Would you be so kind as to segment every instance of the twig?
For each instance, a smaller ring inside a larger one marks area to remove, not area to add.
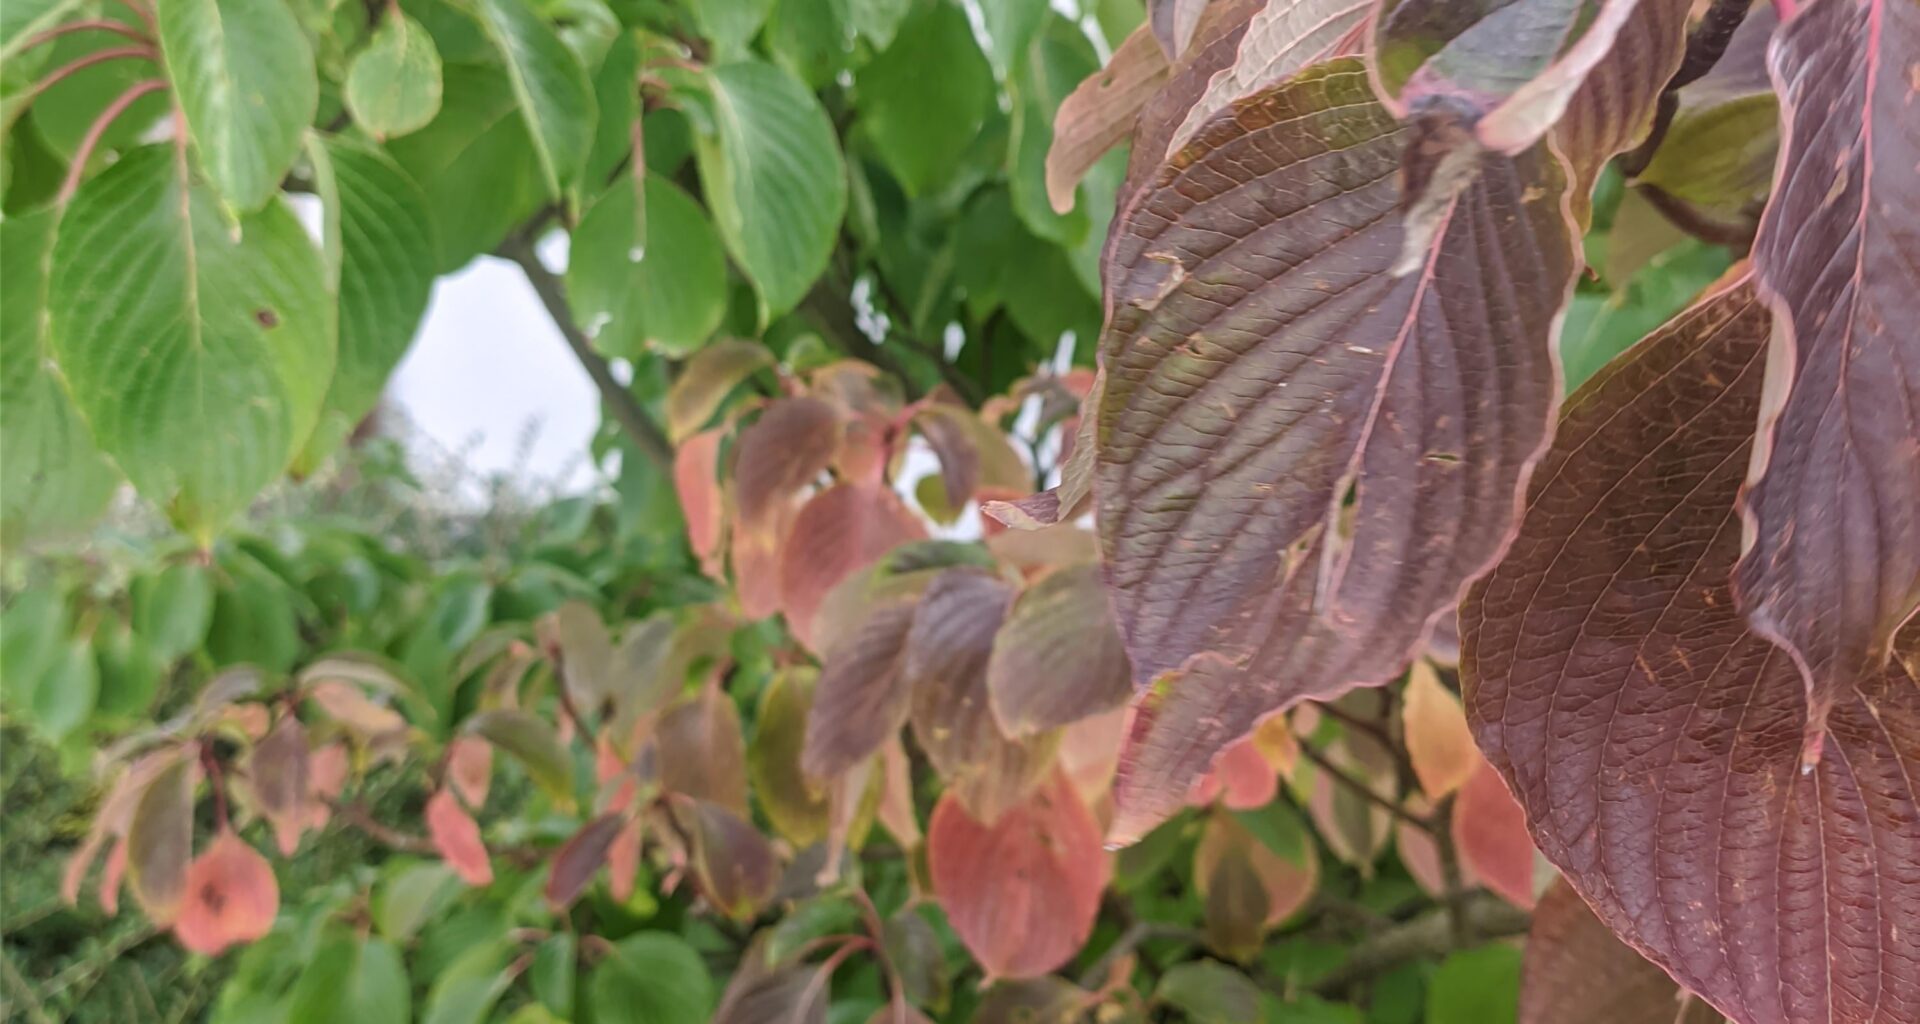
[[[1396,802],[1381,795],[1334,763],[1302,737],[1298,745],[1301,754],[1338,783],[1344,785],[1369,802],[1387,811],[1396,818],[1430,833],[1435,832],[1435,823],[1428,818],[1415,814],[1401,806]]]
[[[1467,944],[1469,937],[1466,901],[1470,892],[1465,885],[1458,850],[1453,840],[1452,819],[1455,806],[1455,795],[1449,794],[1434,810],[1433,817],[1436,824],[1430,833],[1435,843],[1445,888],[1443,900],[1450,929],[1457,944]]]
[[[95,149],[109,127],[126,109],[143,96],[164,89],[167,83],[164,79],[155,78],[141,81],[129,87],[107,105],[94,120],[81,140],[56,198],[55,206],[64,207],[78,189],[81,179]]]
[[[427,855],[437,855],[437,849],[431,841],[425,837],[405,833],[381,823],[371,815],[362,804],[349,802],[334,804],[334,815],[343,822],[359,830],[382,845],[399,852]]]
[[[1728,223],[1709,216],[1691,204],[1674,196],[1658,186],[1642,182],[1633,186],[1665,219],[1685,233],[1708,243],[1727,246],[1738,256],[1747,252],[1751,247],[1757,232],[1757,220],[1739,223]]]
[[[1391,750],[1395,748],[1395,743],[1382,722],[1363,718],[1331,702],[1314,704],[1316,710],[1350,727],[1365,733],[1386,749]]]
[[[1752,0],[1714,0],[1707,12],[1689,34],[1680,66],[1664,87],[1658,99],[1653,123],[1641,144],[1621,158],[1621,169],[1630,180],[1645,170],[1663,141],[1678,110],[1678,90],[1702,77],[1722,58],[1734,33],[1748,13]]]
[[[599,390],[613,417],[638,450],[663,472],[671,472],[674,457],[671,443],[630,391],[614,377],[610,363],[593,348],[592,343],[574,318],[562,284],[539,260],[533,248],[534,231],[526,231],[509,238],[497,252],[518,264],[544,305],[570,348]]]
[[[1198,930],[1184,926],[1146,921],[1134,922],[1118,939],[1081,973],[1079,983],[1083,988],[1094,988],[1103,982],[1111,971],[1114,964],[1145,942],[1156,939],[1168,939],[1198,945],[1204,943],[1205,937]]]
[[[1313,985],[1314,994],[1336,999],[1355,984],[1381,975],[1411,960],[1440,955],[1460,948],[1524,933],[1530,924],[1530,916],[1488,893],[1473,893],[1463,904],[1464,936],[1456,936],[1446,911],[1435,911],[1378,934],[1355,947],[1342,966],[1330,972]]]

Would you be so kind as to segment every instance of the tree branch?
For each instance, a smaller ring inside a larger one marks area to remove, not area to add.
[[[573,315],[561,281],[539,261],[532,244],[537,231],[517,232],[500,246],[498,254],[518,264],[576,357],[595,384],[613,417],[636,448],[663,472],[671,472],[674,457],[671,443],[631,392],[615,378],[609,361],[596,351]]]
[[[1437,910],[1381,933],[1355,947],[1344,964],[1319,980],[1312,988],[1315,994],[1328,998],[1340,998],[1351,986],[1378,976],[1412,960],[1441,955],[1456,949],[1525,933],[1530,923],[1530,915],[1489,894],[1479,891],[1462,901],[1464,934],[1456,936],[1448,911]]]

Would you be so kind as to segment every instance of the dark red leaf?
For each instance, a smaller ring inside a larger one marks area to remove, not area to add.
[[[989,979],[1027,977],[1049,973],[1070,959],[1089,936],[1110,871],[1096,820],[1065,778],[1059,775],[990,827],[972,818],[953,794],[946,794],[936,808],[928,832],[928,857],[934,892],[948,919]]]
[[[1408,132],[1374,102],[1360,62],[1339,59],[1233,107],[1199,134],[1116,225],[1108,271],[1110,322],[1102,347],[1108,372],[1096,490],[1109,585],[1138,684],[1171,674],[1144,696],[1122,768],[1112,838],[1130,842],[1177,807],[1215,754],[1274,708],[1383,681],[1402,670],[1464,585],[1497,558],[1511,534],[1515,495],[1548,438],[1556,390],[1551,335],[1576,267],[1558,163],[1538,147],[1512,159],[1485,155],[1476,179],[1448,207],[1416,274],[1392,275],[1402,244],[1398,171]]]
[[[782,398],[767,408],[755,422],[739,434],[733,463],[734,499],[741,519],[748,529],[762,529],[778,506],[815,480],[828,466],[837,448],[841,430],[839,413],[831,403],[811,397]]]
[[[1333,57],[1358,54],[1364,41],[1364,19],[1373,5],[1369,0],[1271,0],[1252,14],[1231,63],[1214,73],[1170,140],[1169,156],[1191,138],[1210,118],[1236,100],[1281,84],[1311,65]]]
[[[1142,108],[1134,130],[1126,179],[1119,193],[1119,207],[1123,214],[1138,189],[1150,182],[1171,154],[1172,143],[1191,108],[1202,98],[1215,75],[1230,67],[1238,57],[1238,48],[1253,15],[1265,5],[1265,0],[1222,0],[1207,5],[1186,48],[1173,63],[1165,86]]]
[[[803,643],[812,642],[812,620],[829,592],[843,580],[903,543],[924,538],[924,528],[893,492],[880,487],[843,484],[816,495],[803,506],[784,540],[779,563],[780,602],[790,628]]]
[[[939,463],[946,507],[957,511],[973,497],[980,482],[981,468],[981,453],[965,421],[974,415],[964,407],[934,403],[915,415],[914,426],[932,449]]]
[[[772,896],[779,879],[779,866],[770,843],[748,822],[720,805],[684,796],[670,796],[671,813],[678,832],[687,839],[693,878],[702,896],[719,912],[740,921],[753,918]]]
[[[1916,62],[1920,62],[1920,7],[1904,0],[1841,0],[1812,4],[1780,30],[1772,51],[1772,70],[1782,101],[1784,152],[1753,254],[1756,279],[1778,317],[1760,418],[1761,440],[1742,501],[1750,540],[1736,572],[1736,593],[1754,629],[1787,647],[1804,671],[1813,696],[1808,753],[1817,754],[1823,722],[1835,702],[1850,701],[1857,679],[1871,685],[1886,662],[1895,633],[1920,605],[1920,335],[1913,320],[1920,288],[1920,107],[1916,107]]]
[[[192,855],[194,793],[198,772],[197,762],[187,750],[176,751],[146,786],[134,807],[126,834],[127,876],[142,911],[158,926],[172,924],[185,899],[187,878]]]
[[[1518,1010],[1518,1024],[1619,1024],[1644,1021],[1656,1024],[1706,1024],[1720,1019],[1696,999],[1690,1000],[1697,1008],[1682,1017],[1683,992],[1665,972],[1616,938],[1568,884],[1558,882],[1544,893],[1535,909],[1525,951]]]
[[[839,776],[880,749],[907,721],[912,696],[903,671],[907,635],[914,621],[915,601],[895,600],[874,608],[867,618],[826,656],[807,722],[802,764],[808,777],[823,782]]]
[[[627,822],[623,814],[610,812],[595,819],[584,826],[554,853],[544,894],[550,907],[557,913],[562,913],[578,898],[602,866],[608,862],[612,847]]]
[[[1125,648],[1114,623],[1097,565],[1064,567],[1040,578],[1020,593],[994,641],[987,679],[994,715],[1007,735],[1020,736],[1067,725],[1122,705],[1132,692]]]
[[[1829,716],[1826,756],[1804,773],[1799,766],[1808,699],[1791,657],[1747,628],[1733,602],[1728,578],[1739,554],[1740,522],[1734,510],[1762,400],[1769,317],[1750,284],[1725,285],[1599,374],[1577,393],[1530,493],[1528,512],[1507,560],[1471,592],[1461,612],[1468,713],[1480,745],[1516,795],[1539,847],[1617,935],[1742,1024],[1920,1019],[1920,963],[1911,956],[1910,924],[1920,908],[1920,686],[1902,664],[1844,694]],[[1920,635],[1902,641],[1920,652]]]

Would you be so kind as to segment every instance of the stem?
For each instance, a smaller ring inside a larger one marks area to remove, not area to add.
[[[121,4],[137,17],[146,27],[148,35],[154,38],[158,37],[157,25],[153,11],[149,5],[143,0],[120,0]]]
[[[21,45],[22,52],[67,35],[85,31],[103,31],[115,33],[151,46],[152,39],[130,25],[109,19],[82,19],[59,25],[37,34]]]
[[[157,53],[149,46],[143,44],[108,48],[96,51],[78,58],[54,70],[33,84],[24,97],[23,102],[29,102],[57,83],[86,68],[112,60],[124,58],[140,58],[157,61]]]
[[[90,125],[79,145],[56,198],[55,206],[65,207],[79,187],[81,178],[92,155],[109,126],[129,107],[141,97],[166,87],[165,79],[155,78],[135,83],[108,104]]]
[[[1383,796],[1335,764],[1304,738],[1300,738],[1299,747],[1301,754],[1336,782],[1349,788],[1372,804],[1385,810],[1398,819],[1430,833],[1436,832],[1434,821],[1408,811],[1396,802]]]
[[[336,816],[343,822],[359,830],[382,845],[399,852],[437,856],[438,852],[433,843],[425,837],[408,834],[389,827],[374,819],[365,807],[358,803],[336,803],[333,808]]]
[[[1680,66],[1664,87],[1658,101],[1654,119],[1647,136],[1640,145],[1621,158],[1621,169],[1630,180],[1646,169],[1665,137],[1678,108],[1678,90],[1704,76],[1722,57],[1735,31],[1747,15],[1752,0],[1714,0],[1707,12],[1689,34]]]
[[[1464,883],[1458,851],[1454,843],[1451,826],[1455,803],[1454,795],[1450,795],[1441,801],[1434,814],[1436,826],[1430,833],[1436,845],[1446,892],[1444,898],[1447,920],[1456,944],[1469,944],[1469,927],[1466,904],[1469,891]]]
[[[1757,222],[1729,223],[1707,215],[1691,204],[1672,195],[1663,189],[1646,183],[1640,183],[1633,186],[1664,218],[1685,233],[1706,242],[1727,246],[1738,255],[1744,255],[1751,247],[1757,232]]]
[[[1463,903],[1464,936],[1456,936],[1446,911],[1431,912],[1406,924],[1387,930],[1355,947],[1344,964],[1315,983],[1312,990],[1321,997],[1338,998],[1356,984],[1378,976],[1412,960],[1441,955],[1456,949],[1524,933],[1530,924],[1530,916],[1488,893],[1472,893]]]
[[[598,353],[575,319],[559,279],[541,263],[533,249],[532,231],[515,235],[502,245],[499,254],[519,265],[571,349],[598,389],[611,414],[638,450],[663,472],[671,473],[674,457],[671,443],[630,391],[614,377],[610,363]]]

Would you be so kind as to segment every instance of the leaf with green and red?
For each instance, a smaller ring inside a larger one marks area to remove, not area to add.
[[[816,481],[827,468],[839,444],[841,432],[840,414],[831,403],[811,397],[790,397],[775,402],[739,436],[732,468],[734,497],[742,522],[750,529],[761,529],[769,522],[776,507]]]
[[[781,873],[772,845],[751,824],[725,807],[691,797],[675,795],[668,797],[668,811],[675,833],[685,842],[688,865],[699,894],[717,911],[736,920],[750,920],[772,898]]]
[[[819,674],[810,667],[799,666],[777,670],[761,691],[754,720],[754,734],[747,748],[747,771],[754,797],[776,833],[800,850],[824,839],[828,829],[829,803],[827,791],[810,780],[801,765],[807,726]]]
[[[1691,0],[1636,0],[1604,53],[1566,97],[1564,111],[1554,114],[1549,104],[1519,137],[1532,133],[1540,120],[1549,122],[1553,147],[1568,160],[1573,172],[1570,202],[1583,229],[1589,222],[1593,187],[1602,169],[1614,156],[1639,144],[1649,133],[1663,92],[1682,64],[1688,42],[1688,21],[1693,5]],[[1551,90],[1540,98],[1558,103]],[[1570,51],[1564,65],[1576,56]]]
[[[1309,66],[1335,57],[1358,54],[1364,41],[1364,21],[1374,5],[1370,0],[1272,0],[1252,14],[1229,65],[1215,72],[1170,139],[1166,155],[1170,157],[1214,115],[1237,100],[1281,84]]]
[[[1779,148],[1778,99],[1767,69],[1766,46],[1780,23],[1773,6],[1760,4],[1748,13],[1732,33],[1725,51],[1705,75],[1677,90],[1674,117],[1646,166],[1634,178],[1635,183],[1660,188],[1670,195],[1731,220],[1745,215],[1749,206],[1763,203],[1769,193]],[[1620,216],[1616,213],[1613,234],[1620,230]]]
[[[1013,588],[1002,579],[975,569],[947,569],[929,585],[919,604],[904,647],[903,677],[910,694],[910,722],[917,740],[952,795],[964,805],[971,817],[990,824],[1027,797],[1047,776],[1057,748],[1058,734],[1046,733],[1016,739],[1002,732],[991,708],[988,669],[996,638],[1013,598]]]
[[[1904,1],[1823,2],[1809,6],[1780,30],[1771,52],[1771,69],[1782,101],[1784,151],[1753,254],[1755,277],[1776,314],[1771,367],[1759,416],[1760,438],[1741,503],[1748,537],[1735,576],[1735,591],[1753,629],[1786,647],[1801,668],[1812,697],[1807,754],[1817,758],[1828,708],[1854,700],[1855,687],[1877,685],[1896,633],[1920,604],[1920,338],[1913,325],[1920,278],[1920,106],[1916,106],[1915,66],[1920,66],[1920,8]]]
[[[1137,685],[1167,677],[1142,696],[1118,782],[1114,840],[1131,841],[1176,809],[1215,755],[1272,709],[1384,681],[1402,670],[1466,583],[1489,567],[1510,538],[1517,493],[1549,435],[1557,389],[1552,334],[1577,266],[1559,164],[1539,146],[1514,158],[1485,153],[1476,179],[1448,204],[1414,274],[1393,274],[1403,245],[1398,166],[1410,131],[1372,100],[1362,63],[1345,59],[1320,66],[1210,122],[1117,223],[1108,266],[1110,321],[1101,346],[1108,378],[1100,415],[1095,491],[1109,586]]]
[[[1063,775],[1059,775],[992,825],[975,820],[952,792],[945,795],[935,809],[928,831],[928,861],[935,897],[988,980],[1045,975],[1067,962],[1083,945],[1091,931],[1110,872],[1109,858],[1102,848],[1098,822]]]
[[[981,482],[981,452],[967,421],[974,419],[972,412],[962,405],[930,404],[914,415],[913,426],[935,454],[939,464],[939,474],[946,508],[960,510],[975,494]]]
[[[892,491],[878,485],[840,484],[813,496],[800,510],[784,539],[779,562],[780,604],[790,630],[804,644],[814,646],[813,620],[832,588],[899,546],[925,537],[925,528]]]
[[[1302,857],[1297,861],[1288,859],[1267,846],[1230,813],[1216,810],[1209,815],[1194,853],[1193,878],[1204,908],[1204,920],[1209,946],[1224,955],[1246,962],[1260,951],[1266,932],[1300,909],[1314,893],[1318,882],[1318,857],[1310,840],[1301,842]]]
[[[1188,113],[1204,94],[1215,75],[1230,67],[1238,56],[1238,47],[1254,15],[1265,5],[1265,0],[1222,0],[1206,6],[1187,47],[1173,63],[1164,86],[1141,109],[1133,128],[1127,175],[1117,197],[1118,210],[1124,211],[1139,188],[1150,182],[1170,154],[1173,138]]]
[[[903,671],[907,635],[914,621],[916,599],[896,598],[873,607],[863,620],[828,651],[809,714],[801,762],[807,776],[819,783],[834,779],[874,754],[907,723],[912,695]]]
[[[1517,1024],[1618,1024],[1627,1020],[1680,1024],[1715,1024],[1722,1019],[1702,1002],[1680,989],[1666,973],[1614,936],[1572,888],[1561,881],[1547,890],[1534,910],[1523,962]]]
[[[681,699],[662,714],[655,731],[660,786],[667,792],[690,796],[722,806],[741,816],[746,816],[748,789],[746,744],[738,710],[732,699],[716,684],[703,685],[698,693]]]
[[[1751,284],[1737,280],[1722,287],[1603,371],[1575,395],[1530,493],[1528,510],[1507,559],[1472,590],[1461,611],[1466,702],[1476,738],[1521,805],[1537,845],[1618,936],[1741,1024],[1912,1020],[1920,1016],[1920,970],[1904,933],[1920,906],[1920,686],[1901,664],[1842,693],[1828,717],[1826,756],[1804,772],[1799,757],[1810,705],[1798,671],[1787,653],[1748,629],[1733,601],[1730,575],[1739,554],[1741,523],[1734,507],[1754,441],[1752,426],[1763,403],[1770,317]],[[1920,655],[1920,634],[1901,639]]]
[[[607,864],[614,843],[628,822],[624,813],[609,813],[590,821],[571,837],[555,852],[549,870],[549,877],[544,891],[549,907],[557,913],[564,913],[582,893],[603,865]]]
[[[126,831],[126,877],[142,910],[156,926],[170,926],[185,900],[188,868],[192,858],[194,795],[200,767],[190,748],[180,748],[156,772],[136,802]]]
[[[1016,597],[992,643],[992,655],[987,668],[987,687],[994,718],[1007,736],[1025,736],[1064,726],[1123,705],[1132,692],[1125,648],[1114,622],[1097,565],[1079,565],[1058,569],[1036,580]]]
[[[289,713],[249,754],[247,764],[249,785],[262,815],[271,823],[281,855],[291,856],[296,850],[309,817],[309,749],[306,732],[298,718]]]

